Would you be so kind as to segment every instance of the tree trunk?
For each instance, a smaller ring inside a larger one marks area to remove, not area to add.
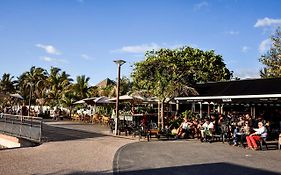
[[[161,124],[161,110],[160,112],[161,108],[161,103],[162,102],[158,101],[158,128],[160,128]]]
[[[161,103],[161,128],[163,131],[164,127],[164,100],[162,100]]]
[[[69,106],[69,112],[70,110],[69,115],[69,119],[72,119],[72,106]]]

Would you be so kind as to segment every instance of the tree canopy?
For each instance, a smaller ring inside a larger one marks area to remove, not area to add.
[[[177,96],[182,95],[197,94],[196,90],[192,88],[195,83],[200,82],[228,80],[232,77],[232,73],[226,67],[221,55],[216,55],[213,50],[209,51],[202,51],[202,50],[189,47],[184,47],[176,49],[162,49],[155,51],[148,51],[145,56],[145,60],[135,63],[132,74],[134,90],[140,91],[144,91],[153,96],[159,97],[159,107],[161,111],[160,115],[158,115],[158,126],[164,128],[164,104],[167,99],[171,99]]]
[[[192,87],[195,83],[200,82],[228,80],[232,77],[232,72],[227,69],[221,55],[217,55],[213,50],[209,51],[202,51],[202,50],[189,47],[183,47],[176,49],[162,49],[155,51],[148,51],[145,56],[145,60],[135,63],[134,68],[132,74],[134,89],[141,90],[146,90],[153,95],[158,97],[162,99],[174,97],[175,95],[179,95],[184,92],[189,92],[187,87]]]
[[[268,78],[281,77],[281,27],[280,27],[276,29],[275,33],[271,35],[272,46],[271,47],[266,53],[262,55],[259,59],[260,62],[266,66],[261,70],[260,71],[260,76],[263,78]]]

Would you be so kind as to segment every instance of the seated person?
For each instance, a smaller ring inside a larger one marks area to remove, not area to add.
[[[242,128],[242,132],[246,135],[250,135],[250,127],[248,121],[246,121],[244,126]]]
[[[257,140],[258,142],[261,138],[266,138],[267,136],[267,131],[265,127],[262,122],[258,122],[258,128],[253,130],[255,131],[255,132],[246,137],[248,148],[252,149],[253,150],[257,150]]]
[[[198,122],[197,126],[196,130],[197,128],[197,139],[201,139],[202,138],[201,131],[203,127],[202,127],[204,123],[204,121],[200,119]]]
[[[192,124],[192,123],[188,121],[187,117],[185,117],[183,122],[181,124],[179,128],[178,129],[176,137],[177,138],[181,137],[183,134],[188,134],[189,129]],[[186,137],[186,135],[183,136]]]
[[[206,119],[205,123],[202,125],[201,132],[201,141],[207,141],[207,137],[211,137],[214,131],[214,124],[209,120],[211,119]]]
[[[242,145],[243,147],[243,144],[242,144],[244,141],[246,136],[250,135],[250,128],[248,124],[248,121],[245,121],[244,126],[240,127],[242,128],[237,128],[237,126],[234,130],[233,137],[234,137],[233,140],[233,144],[234,142],[233,146],[237,146],[238,144],[238,139],[239,137]]]
[[[193,119],[192,122],[192,126],[191,124],[189,131],[190,129],[190,132],[191,136],[190,134],[191,138],[199,137],[197,136],[200,134],[197,134],[201,131],[197,129],[198,125],[198,123],[197,119]]]

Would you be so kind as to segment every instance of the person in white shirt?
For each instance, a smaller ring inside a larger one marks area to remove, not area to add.
[[[212,135],[212,134],[214,130],[214,124],[208,119],[207,118],[205,122],[202,126],[201,133],[202,139],[201,137],[201,141],[207,141],[207,137],[213,136]]]
[[[257,150],[257,141],[260,141],[261,137],[264,138],[268,137],[267,136],[267,131],[265,127],[264,127],[262,122],[258,122],[258,128],[253,130],[255,131],[255,132],[246,137],[248,148],[252,149],[253,150]]]

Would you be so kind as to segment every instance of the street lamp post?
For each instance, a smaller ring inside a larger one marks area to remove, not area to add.
[[[33,83],[29,83],[30,88],[29,99],[29,103],[28,112],[28,116],[30,116],[31,100],[32,93]]]
[[[119,112],[119,98],[120,82],[120,69],[123,64],[127,62],[123,60],[114,60],[114,62],[118,65],[118,69],[117,84],[116,100],[116,112],[115,127],[115,135],[117,135],[118,128]]]

